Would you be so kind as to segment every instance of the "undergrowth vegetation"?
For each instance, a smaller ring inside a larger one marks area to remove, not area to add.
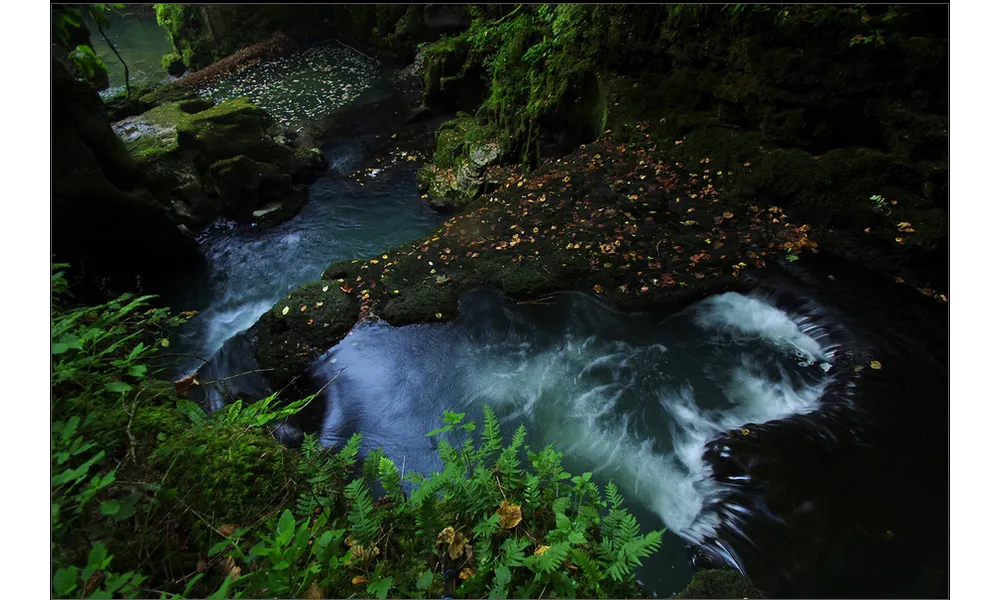
[[[275,442],[268,427],[301,410],[313,397],[283,404],[274,395],[249,405],[237,400],[211,415],[175,392],[173,384],[153,379],[169,356],[169,331],[186,318],[149,305],[153,297],[125,295],[99,306],[73,306],[62,265],[55,265],[52,278],[52,593],[58,597],[437,597],[620,597],[640,595],[634,569],[660,547],[662,531],[642,533],[613,482],[600,489],[587,473],[575,476],[563,470],[561,453],[549,446],[536,452],[525,446],[526,430],[521,425],[509,441],[502,438],[497,417],[485,407],[481,431],[461,413],[444,412],[443,426],[427,434],[438,439],[439,471],[432,473],[405,473],[379,449],[362,456],[360,432],[339,449],[323,448],[315,435],[308,435],[299,453]]]

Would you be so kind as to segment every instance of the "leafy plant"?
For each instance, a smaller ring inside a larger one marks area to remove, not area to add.
[[[563,470],[560,453],[549,446],[534,454],[524,444],[526,430],[520,426],[508,445],[504,445],[495,414],[487,407],[478,445],[470,437],[453,444],[441,439],[438,450],[444,468],[436,473],[408,475],[409,495],[393,461],[381,453],[376,453],[377,477],[385,493],[378,498],[366,477],[351,478],[350,460],[356,463],[361,436],[354,436],[340,452],[320,451],[313,437],[303,445],[305,457],[318,488],[334,494],[316,494],[320,500],[299,501],[299,508],[310,508],[310,512],[286,510],[263,528],[254,545],[238,534],[212,548],[214,554],[225,552],[239,567],[226,593],[239,597],[255,597],[264,594],[293,597],[309,593],[345,597],[362,591],[373,597],[437,595],[447,583],[437,574],[449,569],[462,574],[454,584],[456,597],[625,596],[637,593],[634,569],[660,547],[662,530],[642,534],[635,518],[622,507],[623,498],[611,482],[602,493],[588,473],[575,477]],[[447,424],[430,434],[471,431],[462,414],[447,411],[441,418]]]

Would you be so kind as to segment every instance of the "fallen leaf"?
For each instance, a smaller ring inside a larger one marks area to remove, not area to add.
[[[290,310],[291,309],[287,306],[285,306],[282,310],[282,315],[287,315]]]
[[[189,388],[198,386],[201,384],[196,380],[197,372],[196,372],[188,376],[174,382],[175,388],[175,392],[178,394],[185,394]]]
[[[474,570],[466,566],[459,574],[459,578],[463,580],[467,580],[475,576]]]
[[[313,582],[308,589],[307,589],[302,597],[308,600],[320,600],[325,597],[325,593],[323,589],[315,582]]]
[[[224,524],[218,528],[218,531],[222,536],[227,537],[231,536],[238,528],[238,526],[233,524]]]
[[[870,362],[870,367],[873,369],[878,370],[882,368],[882,366],[880,362],[876,360],[874,360]]]
[[[541,555],[545,553],[546,551],[550,549],[550,545],[539,545],[534,552],[534,555]]]
[[[356,575],[358,576],[353,577],[351,581],[353,585],[368,583],[369,581],[366,577],[361,575]]]
[[[500,526],[504,529],[511,529],[515,527],[521,522],[522,518],[521,510],[519,505],[512,504],[505,500],[497,511],[500,516]]]

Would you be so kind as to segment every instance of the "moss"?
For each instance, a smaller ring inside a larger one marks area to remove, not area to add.
[[[321,279],[300,287],[262,316],[253,328],[259,337],[255,355],[262,369],[274,369],[268,376],[272,383],[281,387],[302,371],[317,357],[336,343],[353,327],[359,315],[359,307],[353,297],[341,290],[342,283],[335,280]]]
[[[165,54],[161,59],[161,65],[164,71],[173,76],[181,76],[185,71],[185,65],[182,57],[175,52],[173,53]]]
[[[743,577],[738,571],[727,569],[710,569],[697,572],[687,586],[675,597],[689,599],[721,599],[744,598],[766,598],[749,579]]]
[[[151,466],[164,474],[163,488],[177,488],[180,501],[196,510],[213,524],[232,522],[242,524],[253,523],[266,516],[273,506],[278,506],[293,498],[298,490],[295,467],[296,455],[282,446],[264,431],[220,422],[213,420],[172,435],[160,444],[151,461]]]

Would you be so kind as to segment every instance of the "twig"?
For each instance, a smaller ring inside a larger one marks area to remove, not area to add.
[[[257,369],[255,370],[247,371],[245,372],[215,380],[200,382],[198,382],[202,385],[206,385],[218,383],[234,379],[241,376],[258,373],[272,371],[275,369]]]
[[[118,52],[113,43],[109,39],[105,33],[103,28],[99,20],[95,19],[99,31],[103,38],[109,46],[112,51],[123,65],[125,73],[125,82],[127,95],[125,99],[130,100],[130,95],[129,70],[127,64]]]
[[[159,353],[151,356],[150,358],[154,358],[170,356],[183,356],[188,357],[195,358],[202,361],[206,364],[211,365],[211,362],[205,359],[200,356],[191,354],[183,353]]]
[[[370,59],[371,60],[377,60],[360,51],[352,47],[345,44],[338,39],[334,40],[341,45]]]
[[[314,397],[320,394],[331,384],[337,379],[347,367],[343,367],[337,374],[313,395]]]

